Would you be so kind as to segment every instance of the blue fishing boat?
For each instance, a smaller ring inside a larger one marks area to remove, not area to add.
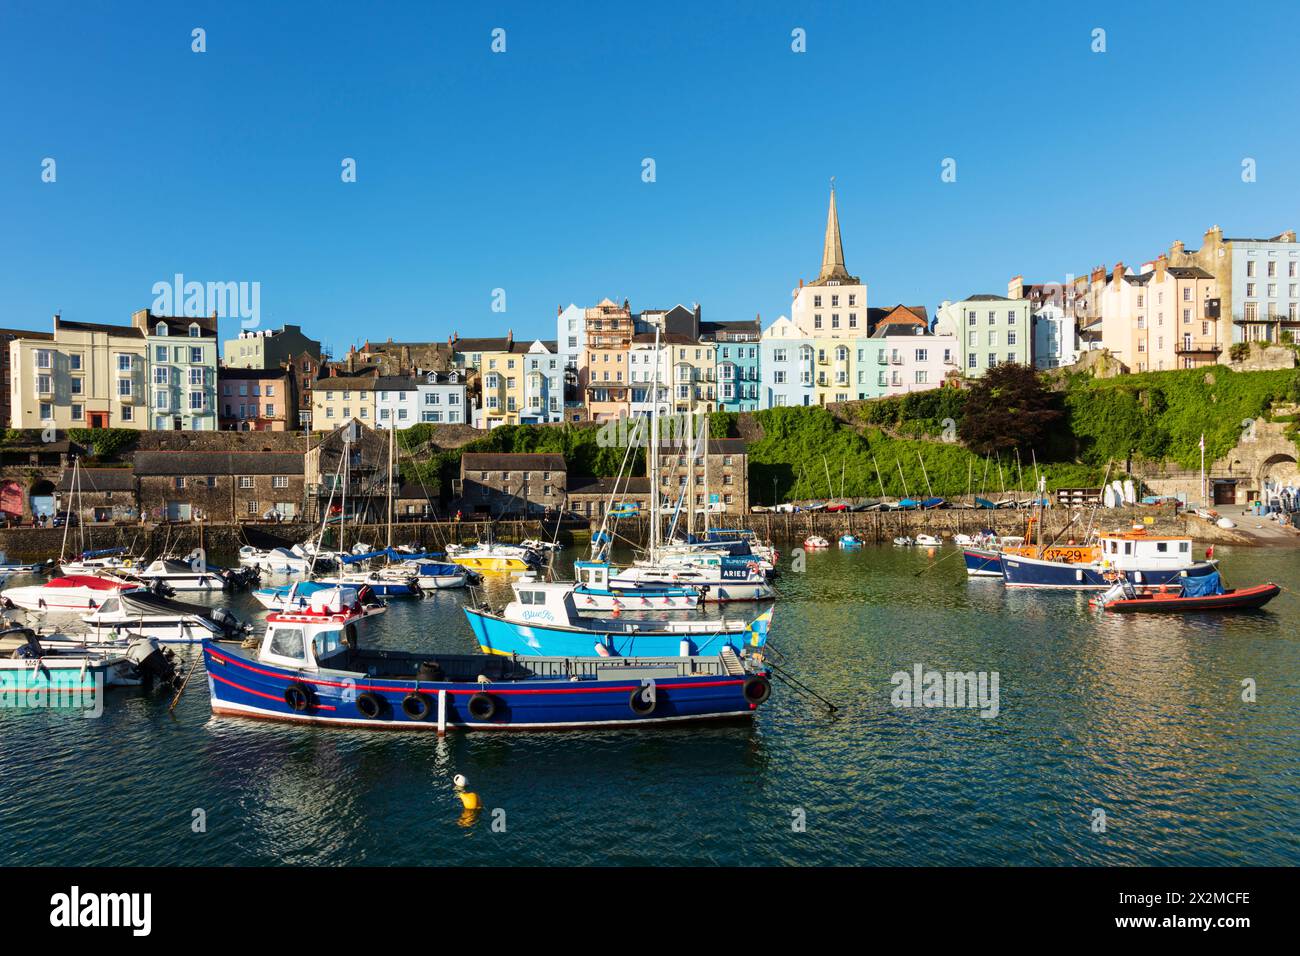
[[[771,609],[753,620],[636,618],[621,614],[608,618],[580,617],[571,588],[568,584],[515,582],[515,599],[498,613],[483,607],[465,607],[465,612],[482,652],[526,656],[562,656],[567,657],[700,656],[715,655],[727,647],[737,652],[747,647],[761,648],[767,641],[771,618]]]
[[[1197,561],[1193,559],[1191,538],[1148,535],[1143,528],[1135,528],[1131,531],[1099,535],[1100,559],[1095,561],[1073,561],[1031,557],[1019,553],[1001,552],[999,557],[1006,587],[1075,590],[1102,590],[1109,587],[1120,571],[1135,585],[1163,585],[1180,583],[1186,579],[1215,573],[1218,565],[1214,560]]]
[[[841,549],[854,549],[861,548],[863,543],[858,537],[852,534],[845,534],[840,537],[838,542]]]
[[[977,496],[974,499],[975,506],[980,509],[995,510],[998,506],[993,501]]]
[[[1002,577],[1001,554],[998,550],[968,546],[963,548],[963,558],[967,574],[971,576],[994,577]]]
[[[750,718],[771,693],[770,673],[755,656],[741,657],[729,648],[709,657],[608,658],[534,657],[523,659],[495,654],[448,655],[363,648],[359,641],[355,614],[332,609],[312,614],[272,614],[260,645],[255,650],[209,641],[202,644],[213,714],[334,726],[394,730],[508,730],[625,727]]]

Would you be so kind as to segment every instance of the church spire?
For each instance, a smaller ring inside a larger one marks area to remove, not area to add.
[[[828,281],[851,283],[857,282],[847,271],[844,260],[837,209],[834,182],[832,176],[829,206],[826,227],[821,271],[815,284],[822,284]]]

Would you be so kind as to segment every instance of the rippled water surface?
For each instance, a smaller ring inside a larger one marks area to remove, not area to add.
[[[635,731],[433,735],[306,728],[210,717],[205,681],[194,679],[172,716],[164,698],[114,691],[100,720],[47,711],[0,710],[0,864],[477,864],[1300,864],[1300,597],[1300,551],[1218,549],[1232,583],[1274,580],[1288,588],[1263,614],[1183,619],[1094,617],[1083,595],[1005,592],[996,581],[968,580],[952,550],[869,549],[808,555],[806,573],[792,573],[784,559],[772,639],[793,674],[841,707],[838,718],[781,683],[752,726]],[[895,708],[890,675],[918,664],[935,669],[999,673],[1000,714],[985,720],[975,710]],[[462,652],[473,649],[457,591],[397,602],[371,634],[388,646]],[[463,820],[449,785],[454,773],[466,774],[487,808],[475,821]],[[1241,701],[1243,679],[1257,683],[1258,702]],[[255,602],[245,594],[232,599],[241,614],[252,615]],[[195,809],[206,813],[206,833],[191,832]],[[1090,826],[1098,807],[1107,815],[1104,834]]]

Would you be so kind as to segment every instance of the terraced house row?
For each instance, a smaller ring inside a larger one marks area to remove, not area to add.
[[[930,308],[920,304],[870,305],[868,283],[846,266],[836,195],[831,187],[819,271],[812,281],[798,280],[788,312],[763,327],[761,318],[706,320],[700,304],[634,309],[628,299],[557,307],[554,339],[449,336],[443,341],[365,342],[337,360],[297,326],[241,330],[217,358],[217,317],[169,317],[138,310],[124,326],[54,318],[52,331],[0,329],[0,353],[9,387],[0,391],[0,415],[16,428],[116,427],[163,430],[326,431],[353,419],[381,429],[433,423],[487,429],[501,425],[600,422],[632,416],[808,406],[899,395],[973,380],[1005,362],[1049,369],[1098,361],[1092,353],[1103,353],[1108,374],[1194,367],[1239,360],[1242,347],[1291,344],[1300,325],[1300,248],[1293,230],[1268,238],[1226,238],[1218,226],[1208,229],[1198,250],[1179,242],[1137,266],[1098,267],[1054,282],[1028,282],[1017,274],[1000,294],[981,291]],[[1260,361],[1295,364],[1293,349],[1268,349]]]

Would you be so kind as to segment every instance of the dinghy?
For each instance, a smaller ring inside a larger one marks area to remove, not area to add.
[[[817,550],[828,549],[830,546],[829,541],[823,537],[814,535],[806,538],[803,543],[805,550]]]
[[[1268,583],[1247,588],[1224,589],[1218,571],[1204,576],[1184,579],[1181,584],[1136,588],[1123,576],[1112,587],[1091,602],[1095,608],[1118,613],[1194,613],[1257,610],[1264,606],[1281,592],[1276,584]]]

